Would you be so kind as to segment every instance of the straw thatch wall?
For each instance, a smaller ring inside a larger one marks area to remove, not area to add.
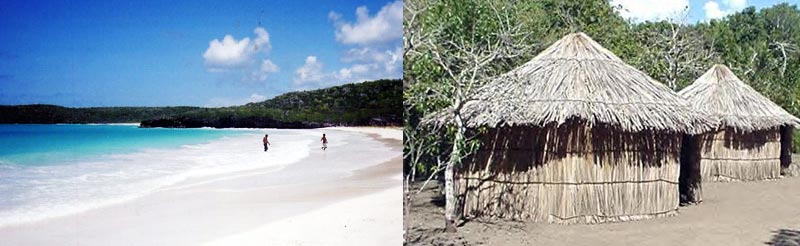
[[[634,133],[626,133],[605,127],[588,127],[584,122],[558,125],[553,124],[543,127],[518,126],[494,128],[482,135],[483,146],[457,173],[458,194],[463,194],[463,213],[467,218],[486,216],[520,220],[570,224],[575,223],[595,223],[634,220],[675,214],[679,200],[678,178],[679,180],[681,134],[645,131]]]
[[[704,181],[752,181],[779,178],[781,170],[781,136],[779,128],[775,128],[749,132],[736,131],[730,127],[720,131],[699,136],[701,143],[700,163],[702,176]]]
[[[717,64],[678,94],[687,99],[695,109],[702,111],[719,120],[718,128],[724,130],[702,135],[701,163],[703,180],[707,181],[750,180],[758,180],[778,178],[780,174],[791,175],[791,137],[793,126],[799,124],[800,120],[758,92],[741,80],[725,65]]]

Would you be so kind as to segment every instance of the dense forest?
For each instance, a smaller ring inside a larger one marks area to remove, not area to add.
[[[664,84],[676,92],[687,86],[715,64],[724,64],[746,83],[794,115],[800,115],[800,54],[797,46],[800,41],[800,11],[797,6],[784,3],[759,9],[749,7],[719,19],[690,23],[686,13],[667,20],[639,22],[625,19],[618,14],[626,9],[621,6],[614,6],[607,0],[565,1],[561,0],[513,1],[501,0],[404,0],[404,118],[404,132],[405,218],[411,213],[410,204],[432,178],[440,179],[440,190],[444,207],[444,232],[456,232],[459,219],[459,196],[456,191],[456,169],[480,147],[479,135],[486,127],[469,128],[464,121],[471,115],[462,115],[462,108],[474,99],[477,90],[494,78],[530,60],[560,38],[570,33],[583,32],[627,63]],[[446,115],[451,124],[440,125],[422,123],[435,112]],[[800,134],[794,134],[795,153],[800,147]],[[408,222],[405,226],[407,241],[414,232]],[[414,186],[415,178],[422,178],[421,187]]]
[[[251,103],[244,105],[218,108],[182,107],[111,107],[71,108],[53,105],[30,105],[0,106],[0,124],[18,123],[36,123],[41,124],[64,123],[122,123],[141,122],[141,127],[216,127],[220,128],[235,127],[309,128],[336,125],[400,125],[402,116],[401,80],[378,80],[366,82],[349,84],[322,89],[308,91],[290,92],[262,102]]]
[[[200,108],[181,113],[171,117],[142,121],[142,127],[215,127],[219,128],[238,127],[310,128],[337,125],[361,126],[365,125],[378,126],[399,126],[402,121],[402,89],[400,80],[378,80],[363,83],[351,84],[310,91],[290,92],[262,102],[252,103],[240,106],[217,108]]]
[[[421,174],[437,172],[447,158],[467,154],[479,144],[473,141],[459,142],[464,153],[453,154],[450,148],[443,148],[441,143],[452,146],[455,127],[444,129],[428,129],[419,125],[420,120],[429,113],[448,108],[456,108],[469,98],[470,92],[492,78],[524,63],[566,34],[580,31],[587,34],[628,63],[676,91],[686,87],[715,63],[726,64],[739,77],[755,89],[794,115],[800,115],[800,56],[797,48],[800,41],[800,11],[797,6],[784,3],[759,9],[749,7],[720,19],[691,23],[685,14],[668,20],[639,22],[624,19],[617,13],[625,10],[604,0],[569,1],[557,0],[526,1],[478,0],[409,0],[405,2],[404,23],[405,58],[404,67],[404,144],[406,171],[413,169]],[[795,134],[795,152],[800,146],[800,134]]]
[[[36,104],[36,105],[0,106],[0,124],[43,124],[66,123],[138,123],[144,120],[159,118],[164,118],[198,109],[198,107],[101,107],[79,108],[71,108],[53,105]]]

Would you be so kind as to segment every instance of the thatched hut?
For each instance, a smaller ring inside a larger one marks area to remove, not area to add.
[[[772,179],[779,177],[782,165],[785,169],[790,163],[791,138],[792,128],[799,120],[746,84],[725,66],[717,64],[678,94],[687,99],[695,109],[706,112],[719,121],[718,130],[699,136],[700,146],[701,174],[703,181],[754,180]]]
[[[633,220],[675,214],[679,205],[679,180],[700,176],[696,159],[680,157],[684,134],[701,133],[714,125],[706,116],[691,109],[687,102],[664,85],[626,63],[583,33],[574,33],[563,37],[530,61],[502,75],[482,86],[460,112],[468,127],[487,129],[480,136],[482,143],[480,149],[456,171],[457,190],[461,195],[463,216],[469,217],[487,216],[530,221],[544,221],[554,223],[592,223]],[[449,124],[452,109],[431,115],[425,120],[437,124]],[[689,190],[699,192],[699,183],[692,183]],[[681,176],[682,168],[690,175]]]

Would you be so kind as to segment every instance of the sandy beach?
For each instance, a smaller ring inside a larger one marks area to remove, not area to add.
[[[665,245],[718,245],[722,246],[767,245],[800,245],[800,185],[800,177],[789,177],[777,180],[754,182],[703,183],[704,201],[698,205],[680,207],[678,215],[672,217],[629,222],[588,225],[558,225],[554,224],[519,222],[489,219],[467,222],[453,234],[443,234],[443,209],[436,198],[433,185],[417,197],[412,208],[411,219],[412,228],[411,239],[413,245]]]
[[[398,244],[402,242],[401,159],[401,130],[397,128],[348,128],[305,130],[309,134],[328,134],[332,146],[326,151],[312,148],[307,156],[286,166],[251,169],[189,179],[135,199],[82,212],[33,222],[0,227],[1,245],[265,245],[314,245],[324,242],[328,245],[347,245]],[[394,155],[363,153],[356,144],[336,143],[336,135],[345,134],[358,134],[349,140],[390,150]],[[291,148],[274,141],[276,147]]]

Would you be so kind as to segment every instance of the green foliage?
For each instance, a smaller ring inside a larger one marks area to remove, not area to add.
[[[450,106],[454,97],[453,88],[457,84],[436,61],[433,52],[425,49],[434,49],[443,56],[452,71],[457,74],[469,68],[470,59],[462,56],[466,47],[474,51],[488,50],[492,44],[499,43],[506,45],[521,43],[530,45],[534,48],[517,57],[493,62],[478,72],[478,77],[492,77],[507,71],[528,60],[565,34],[578,31],[585,32],[622,57],[633,56],[638,50],[630,27],[624,19],[614,13],[614,9],[605,1],[571,1],[555,0],[533,1],[471,0],[464,1],[448,0],[410,0],[406,5],[423,6],[418,15],[404,20],[405,29],[414,30],[405,34],[412,46],[407,53],[404,63],[404,130],[407,139],[419,139],[424,135],[438,137],[438,134],[431,134],[429,129],[419,128],[418,123],[423,116]],[[404,144],[404,153],[427,153],[441,156],[449,154],[440,145],[453,145],[452,134],[442,134],[446,139],[429,139],[430,145],[416,145]],[[416,165],[419,174],[426,175],[434,163],[434,158],[416,158],[412,154],[406,157],[419,159],[427,164],[415,164],[406,158],[407,165]],[[478,148],[479,142],[472,139],[461,146],[468,154]],[[519,26],[521,35],[503,36],[503,29],[511,26]],[[414,45],[418,35],[420,40],[433,45]],[[421,147],[430,150],[412,151]]]
[[[418,126],[419,119],[430,113],[449,107],[453,84],[429,52],[414,43],[416,37],[421,40],[430,40],[453,66],[452,70],[459,70],[458,57],[448,55],[458,53],[457,47],[449,44],[455,43],[490,44],[499,38],[522,38],[536,47],[519,58],[495,63],[482,72],[490,76],[500,74],[522,64],[567,33],[583,31],[628,63],[659,81],[679,90],[690,84],[715,63],[726,64],[746,83],[794,115],[800,115],[800,13],[797,6],[784,3],[758,10],[750,7],[722,19],[692,24],[672,24],[666,21],[637,23],[628,22],[615,13],[615,7],[603,0],[574,1],[554,0],[531,1],[469,0],[407,0],[405,6],[417,6],[410,11],[407,7],[404,22],[407,40],[404,67],[404,133],[433,138],[424,140],[430,143],[452,143],[451,139],[438,139],[439,135],[428,132]],[[499,37],[495,35],[503,24],[521,26],[527,37]],[[435,164],[435,158],[422,157],[416,168],[423,173]],[[429,144],[429,150],[419,152],[437,156],[447,156],[438,144]],[[795,151],[800,150],[800,134],[795,134]],[[498,19],[497,12],[511,17]],[[409,145],[404,143],[404,150],[409,153]],[[409,16],[415,13],[413,21]]]
[[[391,125],[399,125],[401,120],[402,90],[400,80],[378,80],[368,82],[349,84],[311,91],[292,92],[284,94],[263,102],[253,103],[231,109],[243,115],[267,117],[289,122],[315,122],[335,124],[369,124],[369,121],[379,119]]]
[[[793,153],[797,153],[800,152],[800,133],[799,135],[796,131],[794,135],[793,133],[792,146],[792,151]]]
[[[379,80],[366,82],[349,84],[310,91],[303,91],[286,93],[265,101],[238,106],[219,108],[200,108],[166,118],[143,121],[142,125],[146,127],[215,127],[219,128],[242,127],[297,128],[309,128],[338,125],[401,125],[401,80]]]
[[[330,125],[399,125],[401,120],[401,80],[378,80],[368,82],[349,84],[316,90],[287,93],[265,101],[239,106],[216,108],[182,107],[109,107],[87,108],[69,108],[52,105],[36,105],[0,106],[0,123],[93,123],[142,122],[144,126],[179,127],[274,127],[303,128]]]
[[[198,107],[103,107],[81,108],[69,108],[60,106],[39,104],[35,105],[0,106],[0,124],[21,123],[49,124],[58,123],[136,123],[147,119],[168,117],[193,110],[198,109]]]
[[[279,128],[311,128],[338,125],[399,125],[401,121],[401,80],[378,80],[368,82],[349,84],[322,89],[287,93],[266,101],[237,106],[221,108],[200,108],[166,118],[161,118],[143,121],[141,126],[148,127],[205,127],[228,128],[234,127]]]

